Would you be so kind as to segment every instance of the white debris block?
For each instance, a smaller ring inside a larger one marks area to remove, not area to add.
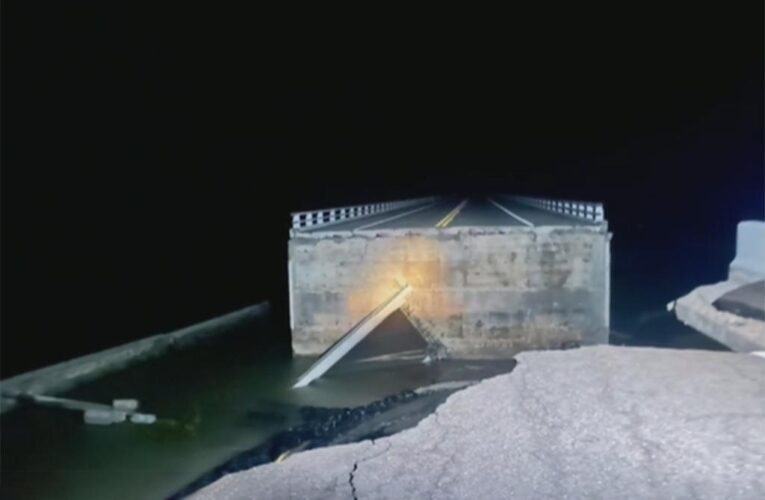
[[[125,412],[120,411],[97,409],[89,409],[84,412],[84,422],[88,424],[99,425],[109,425],[115,423],[120,423],[126,421],[126,416]]]
[[[115,409],[125,411],[135,411],[139,406],[138,400],[134,399],[114,399],[112,405]]]
[[[156,422],[156,416],[152,414],[145,414],[135,413],[130,416],[130,421],[135,424],[143,424],[147,425]]]

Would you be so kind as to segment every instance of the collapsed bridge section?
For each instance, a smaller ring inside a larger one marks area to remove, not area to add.
[[[400,289],[403,282],[411,287],[403,307],[407,315],[427,339],[440,343],[448,356],[467,358],[505,358],[524,350],[562,347],[571,344],[608,343],[610,288],[610,235],[601,204],[498,195],[486,198],[455,199],[431,198],[295,213],[289,244],[290,316],[293,352],[298,355],[317,355],[324,352]]]

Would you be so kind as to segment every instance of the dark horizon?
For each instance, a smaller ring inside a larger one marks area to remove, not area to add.
[[[585,24],[547,17],[543,32],[512,26],[464,25],[433,35],[415,27],[406,39],[398,32],[361,25],[346,36],[326,26],[262,14],[237,16],[230,13],[123,12],[116,8],[73,8],[30,12],[6,1],[3,19],[3,220],[2,377],[189,324],[264,300],[272,301],[286,326],[286,245],[291,211],[430,195],[508,193],[603,202],[614,238],[614,282],[623,289],[657,290],[657,302],[682,292],[685,286],[722,277],[732,255],[737,221],[765,218],[765,170],[763,166],[763,36],[761,3],[737,10],[731,6],[629,14],[601,13]],[[656,276],[645,276],[645,262],[656,264]],[[616,291],[614,308],[626,293]]]

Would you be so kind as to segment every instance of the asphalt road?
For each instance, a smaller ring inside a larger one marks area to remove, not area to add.
[[[409,207],[357,219],[311,230],[312,232],[331,231],[346,231],[372,229],[446,228],[455,227],[518,226],[523,227],[553,225],[558,226],[589,225],[594,223],[585,220],[567,216],[521,204],[504,198],[471,198],[457,199],[444,199],[431,203],[413,207]]]

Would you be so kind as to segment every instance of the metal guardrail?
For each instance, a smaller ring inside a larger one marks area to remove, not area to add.
[[[312,211],[296,212],[291,214],[292,218],[292,230],[299,230],[312,229],[320,227],[324,227],[344,221],[365,217],[402,208],[413,206],[435,201],[436,197],[427,197],[414,199],[353,206],[323,209]]]
[[[511,199],[527,205],[569,216],[585,219],[596,222],[603,222],[605,214],[602,203],[587,202],[546,199],[516,196],[512,196]]]

